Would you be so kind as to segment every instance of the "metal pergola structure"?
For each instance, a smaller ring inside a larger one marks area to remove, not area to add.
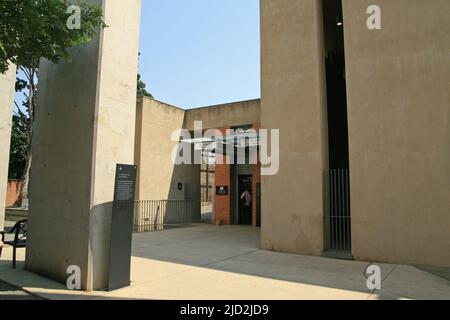
[[[235,151],[244,148],[259,148],[260,144],[260,138],[259,134],[254,131],[245,131],[245,132],[224,136],[210,137],[206,137],[190,139],[183,139],[182,141],[185,143],[189,143],[194,145],[194,150],[201,151],[203,156],[213,157],[217,154],[226,154],[227,150],[233,149]]]

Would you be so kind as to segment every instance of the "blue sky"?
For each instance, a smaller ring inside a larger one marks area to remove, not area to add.
[[[147,88],[158,100],[184,108],[200,107],[229,102],[260,98],[260,55],[259,0],[142,0],[142,9],[140,41],[140,61],[139,66],[142,79],[147,84]],[[17,94],[15,99],[20,105],[23,98],[22,94]]]
[[[259,23],[259,0],[142,0],[140,72],[148,90],[159,100],[185,108],[205,106],[260,97],[260,52]]]

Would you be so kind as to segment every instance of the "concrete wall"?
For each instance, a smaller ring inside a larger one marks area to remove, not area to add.
[[[172,132],[183,127],[185,115],[185,110],[152,99],[144,98],[138,102],[137,111],[136,154],[136,163],[139,169],[139,181],[138,186],[137,199],[142,200],[169,200],[199,199],[200,191],[200,165],[185,165],[175,166],[170,158],[173,150],[179,142],[171,140]],[[177,191],[178,183],[187,183],[187,190]]]
[[[107,284],[110,236],[110,225],[116,163],[134,163],[134,134],[136,102],[136,82],[139,36],[140,0],[117,1],[113,0],[89,0],[90,3],[97,3],[103,6],[104,19],[108,26],[90,44],[70,49],[73,62],[62,62],[55,65],[43,60],[40,66],[39,96],[33,145],[33,166],[31,172],[30,199],[29,240],[26,259],[26,269],[65,283],[67,278],[66,269],[71,265],[80,266],[82,274],[82,288],[88,290],[105,288]]]
[[[185,110],[150,98],[141,98],[137,104],[135,158],[135,163],[139,166],[137,200],[163,200],[167,199],[176,200],[184,199],[200,201],[200,165],[183,165],[175,166],[171,160],[171,152],[178,143],[170,139],[174,130],[184,128],[190,131],[194,130],[194,121],[203,121],[203,129],[218,128],[225,122],[228,126],[235,126],[259,123],[260,111],[260,100],[253,100],[195,109]],[[177,190],[178,183],[185,183],[187,188],[181,192]]]
[[[202,120],[204,129],[217,128],[222,128],[245,125],[250,125],[254,123],[260,123],[260,99],[251,100],[225,104],[200,108],[194,109],[186,110],[186,117],[184,127],[189,130],[194,130],[194,121]]]
[[[347,73],[351,184],[351,197],[353,244],[353,254],[356,259],[443,266],[450,266],[450,139],[450,0],[379,0],[375,2],[382,8],[382,30],[371,31],[366,28],[366,9],[374,1],[362,0],[343,0]]]
[[[321,255],[323,248],[323,237],[324,195],[323,172],[327,167],[327,147],[324,60],[321,1],[313,0],[264,0],[260,2],[261,8],[261,48],[262,70],[261,128],[280,129],[280,170],[277,176],[262,176],[262,225],[261,242],[264,249],[304,254]]]
[[[10,143],[12,123],[12,115],[14,94],[16,75],[16,67],[13,64],[5,74],[0,74],[0,153],[0,195],[3,197],[6,193],[8,174]],[[5,207],[5,203],[3,198],[0,198],[0,230],[3,230],[4,226]]]

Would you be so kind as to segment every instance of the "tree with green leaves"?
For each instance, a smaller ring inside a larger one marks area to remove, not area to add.
[[[66,0],[1,0],[0,5],[0,73],[5,73],[11,63],[18,66],[18,73],[24,76],[18,77],[16,83],[16,91],[23,93],[25,98],[21,106],[16,103],[14,123],[21,130],[25,130],[28,139],[19,139],[12,141],[11,156],[23,153],[22,146],[18,146],[15,142],[27,142],[26,162],[22,176],[22,198],[27,198],[29,172],[31,165],[32,144],[34,121],[34,116],[36,108],[37,86],[39,74],[38,66],[40,59],[44,58],[54,63],[64,60],[70,61],[69,48],[88,43],[98,33],[101,28],[106,26],[102,19],[102,8],[96,5],[76,2],[74,7]],[[79,19],[76,28],[70,27],[69,22],[74,19]]]
[[[98,28],[105,25],[102,20],[102,11],[99,6],[84,3],[76,4],[80,11],[80,28],[68,28],[68,23],[75,12],[70,9],[68,1],[56,0],[1,0],[0,5],[0,72],[5,73],[10,62],[19,66],[24,66],[28,68],[36,68],[41,57],[56,63],[62,59],[70,60],[68,49],[74,46],[88,43],[98,32]]]
[[[137,97],[146,97],[153,98],[152,94],[147,91],[146,88],[146,84],[141,80],[141,76],[139,73],[137,76]]]
[[[9,163],[8,178],[17,180],[21,179],[25,168],[28,154],[28,134],[26,126],[23,124],[28,120],[20,119],[20,115],[13,115],[12,123],[11,142]]]

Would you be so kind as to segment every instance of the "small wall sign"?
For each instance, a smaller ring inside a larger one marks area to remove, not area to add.
[[[220,195],[224,196],[228,195],[228,186],[217,186],[216,189],[216,195]]]

